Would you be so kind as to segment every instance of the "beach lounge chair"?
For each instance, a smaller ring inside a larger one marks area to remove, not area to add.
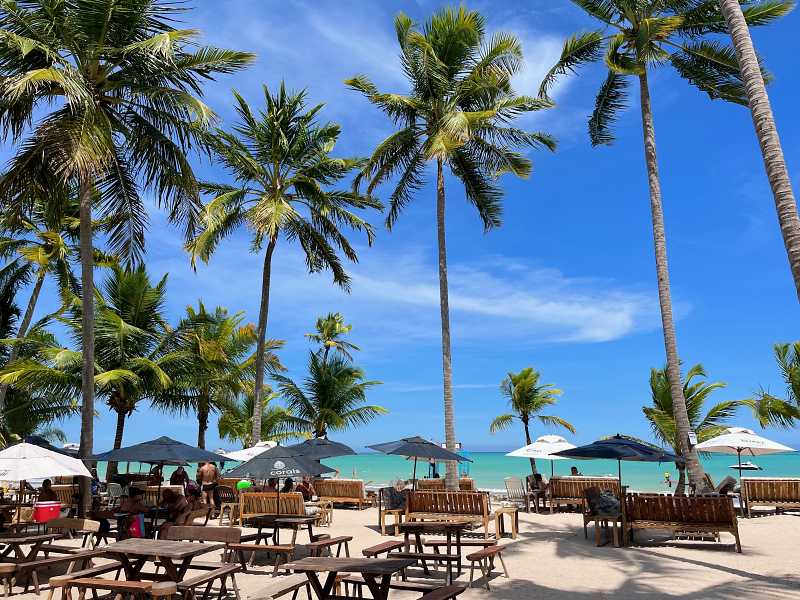
[[[506,477],[504,481],[507,493],[507,497],[508,501],[524,507],[526,512],[530,512],[530,497],[522,480],[518,477]]]
[[[800,508],[800,478],[775,478],[753,477],[741,477],[741,496],[747,517],[751,517],[751,510],[753,506],[771,506],[778,510],[789,508]]]
[[[719,532],[730,532],[735,537],[735,548],[737,552],[742,553],[735,508],[732,497],[717,495],[677,496],[672,495],[627,493],[625,497],[625,504],[623,514],[623,530],[632,544],[635,529],[666,529],[683,534],[690,533],[712,533],[719,541]]]

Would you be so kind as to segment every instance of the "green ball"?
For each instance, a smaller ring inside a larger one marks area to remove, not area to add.
[[[239,481],[236,485],[237,490],[242,490],[250,488],[253,485],[251,481],[245,480],[241,480],[243,481]]]

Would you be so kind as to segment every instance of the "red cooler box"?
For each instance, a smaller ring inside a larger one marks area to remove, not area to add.
[[[35,502],[33,508],[33,521],[39,523],[44,523],[57,518],[60,516],[61,508],[61,503],[56,501],[46,501],[44,502]]]

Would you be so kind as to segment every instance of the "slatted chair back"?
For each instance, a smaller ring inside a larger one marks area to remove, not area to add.
[[[74,476],[55,476],[52,480],[53,485],[73,485],[74,481]]]
[[[360,505],[364,503],[365,499],[365,494],[364,481],[359,479],[318,479],[313,482],[314,488],[321,500],[327,500],[342,503],[355,503]]]
[[[238,502],[238,496],[235,490],[228,486],[224,485],[220,485],[215,489],[215,493],[217,497],[218,503],[222,504],[233,503]]]
[[[575,476],[577,477],[552,477],[549,482],[548,487],[548,492],[551,499],[557,500],[573,500],[579,503],[583,501],[585,490],[590,487],[597,487],[601,491],[611,491],[619,497],[621,490],[618,478],[601,477]]]
[[[800,478],[761,478],[741,477],[741,491],[744,498],[751,502],[793,502],[800,503]]]
[[[237,485],[243,478],[227,478],[223,477],[218,480],[219,486],[225,486],[230,488],[236,491],[237,489]]]
[[[273,492],[250,492],[239,494],[240,519],[245,520],[252,517],[278,514],[278,494]],[[280,493],[280,516],[305,516],[305,508],[302,494],[298,492]]]
[[[120,499],[123,494],[123,489],[121,485],[117,483],[108,483],[106,487],[107,493],[108,507],[111,508],[115,507],[120,501]]]
[[[406,506],[406,514],[417,513],[426,513],[448,515],[463,515],[488,516],[488,495],[483,492],[474,492],[424,491],[416,490],[408,494]]]
[[[508,500],[511,501],[525,501],[526,495],[525,487],[521,478],[517,477],[506,477],[504,481],[507,492]]]
[[[71,484],[63,484],[59,485],[52,485],[51,488],[56,494],[58,500],[63,506],[68,507],[72,506],[76,503],[73,497],[77,490],[78,489]]]
[[[229,544],[241,542],[241,529],[237,527],[220,527],[180,526],[176,526],[170,527],[159,536],[161,539],[177,541],[218,542]]]
[[[421,491],[445,491],[445,479],[441,478],[433,478],[429,479],[417,479],[416,488]],[[475,491],[474,479],[462,477],[459,480],[459,491]]]
[[[681,496],[654,494],[645,494],[627,493],[625,507],[625,517],[627,521],[641,521],[655,523],[690,525],[717,525],[728,527],[736,525],[736,514],[732,500],[729,496],[709,495]]]
[[[147,486],[143,487],[144,491],[144,503],[150,505],[156,505],[160,504],[161,496],[166,489],[170,489],[181,497],[184,493],[183,486],[179,485],[163,485],[161,486]],[[143,486],[136,486],[141,488]]]

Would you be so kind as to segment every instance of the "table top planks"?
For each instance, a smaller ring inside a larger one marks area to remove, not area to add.
[[[130,556],[148,557],[155,556],[172,559],[184,559],[220,549],[225,547],[225,543],[211,543],[205,542],[201,543],[141,538],[130,538],[125,540],[110,544],[103,548],[105,552]]]
[[[409,559],[387,559],[354,557],[350,558],[328,557],[309,557],[281,565],[282,569],[305,573],[314,572],[356,573],[380,576],[393,574],[405,568],[413,565],[416,561]]]
[[[461,519],[457,520],[446,520],[438,521],[434,520],[424,521],[410,521],[399,524],[399,530],[404,533],[407,532],[413,533],[420,532],[436,532],[449,530],[454,531],[466,529],[472,523],[471,519]]]
[[[61,534],[49,533],[29,533],[21,532],[19,533],[4,533],[0,534],[0,544],[13,545],[33,544],[34,543],[46,541],[51,541],[61,537]]]

